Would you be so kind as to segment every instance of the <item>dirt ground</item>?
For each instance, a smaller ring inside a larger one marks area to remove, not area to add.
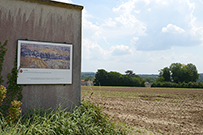
[[[145,88],[106,87],[81,87],[82,91],[82,99],[88,100],[92,102],[101,106],[104,112],[108,114],[112,119],[118,123],[124,123],[130,127],[132,127],[132,132],[129,134],[146,134],[144,135],[153,134],[166,134],[177,135],[181,134],[186,135],[201,134],[203,135],[203,90],[193,89],[176,89]]]

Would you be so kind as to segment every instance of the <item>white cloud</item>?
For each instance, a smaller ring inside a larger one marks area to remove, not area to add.
[[[168,24],[167,27],[163,27],[162,30],[162,32],[167,33],[167,32],[172,33],[184,33],[185,31],[185,30],[177,26],[172,24]]]
[[[187,0],[187,4],[189,7],[191,11],[192,9],[192,13],[195,9],[195,3],[192,3],[188,0]]]
[[[104,26],[111,27],[116,27],[116,23],[112,18],[108,18],[104,23],[105,24],[101,24]]]
[[[112,55],[122,55],[131,54],[132,50],[127,46],[121,45],[115,45],[117,46],[113,46],[110,48]]]
[[[199,0],[202,4],[203,4],[203,0]]]
[[[123,3],[116,8],[113,8],[113,11],[116,12],[123,12],[128,13],[132,12],[135,7],[135,4],[136,0],[130,0],[127,2]]]
[[[191,35],[197,39],[199,38],[199,39],[203,41],[203,29],[202,24],[203,22],[199,22],[197,21],[197,17],[194,16],[195,7],[195,3],[189,3],[191,8],[191,13],[189,14],[187,19],[189,20],[189,25],[191,28],[190,33],[191,31]],[[199,1],[202,3],[203,5],[203,2]]]
[[[156,2],[161,4],[164,5],[168,5],[169,3],[169,1],[167,0],[156,0]]]
[[[178,62],[186,64],[189,62],[194,63],[199,69],[203,69],[201,62],[203,58],[201,50],[203,49],[203,25],[201,13],[202,9],[197,11],[197,9],[202,7],[202,0],[195,1],[187,0],[123,0],[119,1],[113,1],[106,3],[102,3],[102,1],[91,1],[91,3],[88,1],[80,1],[84,6],[82,18],[82,37],[82,67],[83,71],[96,71],[99,67],[111,71],[116,71],[123,72],[131,68],[135,73],[158,73],[158,70],[170,65],[171,63]],[[91,7],[91,5],[99,5],[104,10],[96,10],[95,6]],[[66,2],[73,3],[79,0],[60,0]],[[108,12],[104,12],[106,8]]]
[[[150,4],[150,0],[144,0],[147,5]]]
[[[105,33],[107,33],[107,39],[114,36],[114,38],[121,38],[126,36],[130,37],[129,42],[124,45],[129,45],[134,44],[137,50],[147,51],[171,49],[171,47],[176,46],[189,46],[200,45],[201,39],[203,39],[203,27],[197,27],[193,13],[195,9],[195,4],[187,0],[178,0],[180,1],[172,0],[171,1],[165,0],[144,0],[146,1],[140,0],[129,0],[112,9],[118,16],[107,21],[106,22],[106,26],[111,27],[107,29],[103,28]],[[133,37],[137,37],[137,40],[133,39]],[[159,32],[160,28],[163,32]]]
[[[115,18],[115,21],[123,25],[120,26],[125,27],[133,28],[137,25],[138,25],[144,28],[145,27],[141,25],[143,25],[142,22],[139,21],[134,15],[130,14],[122,14],[124,15],[120,15],[120,16]]]
[[[138,20],[137,19],[136,17],[130,14],[129,15],[125,14],[123,14],[118,17],[116,17],[113,19],[108,20],[108,21],[103,24],[103,34],[107,36],[107,38],[122,38],[126,36],[131,36],[135,34],[136,35],[145,35],[146,27],[144,23]]]
[[[169,59],[165,56],[163,55],[158,58],[161,60],[165,60]]]
[[[151,12],[151,8],[146,9],[150,12]]]
[[[83,33],[83,38],[87,38],[87,37],[92,40],[96,41],[101,38],[101,34],[103,30],[102,27],[98,26],[99,25],[94,24],[90,21],[87,19],[91,18],[95,18],[91,15],[87,13],[89,12],[86,11],[86,9],[83,9],[82,23]]]
[[[96,43],[91,41],[87,39],[83,39],[83,44],[82,42],[83,46],[82,45],[83,49],[83,58],[86,59],[91,59],[96,60],[94,59],[98,60],[97,59],[103,60],[101,59],[106,59],[108,58],[110,53],[109,52],[104,50],[101,46]]]
[[[155,3],[160,3],[164,5],[170,4],[169,3],[169,1],[167,0],[154,0],[157,2]]]
[[[131,40],[131,45],[135,45],[139,39],[138,37],[133,37]]]
[[[93,18],[93,16],[89,14],[85,8],[84,8],[82,12],[82,19]]]
[[[136,8],[137,3],[142,2],[143,2],[143,0],[129,0],[128,2],[124,2],[120,5],[118,7],[114,8],[113,9],[114,12],[120,12],[118,13],[124,12],[125,13],[129,13],[133,12],[139,14],[140,12],[140,11],[138,8],[136,11],[137,6]],[[144,3],[147,5],[148,5],[152,2],[149,0],[144,0]]]
[[[112,37],[112,35],[115,35],[115,38],[117,35],[117,39],[119,37],[133,35],[133,34],[140,35],[144,35],[146,30],[146,24],[141,21],[137,19],[136,14],[140,14],[142,12],[138,9],[137,11],[135,7],[136,4],[135,3],[139,0],[133,0],[123,3],[117,7],[113,8],[113,12],[115,12],[115,15],[119,14],[119,15],[113,18],[110,18],[104,21],[103,25],[104,27],[102,28],[107,30],[104,32],[106,33],[110,33],[110,37]],[[109,27],[106,29],[105,26]],[[145,1],[148,2],[148,0]],[[110,26],[111,28],[111,29],[109,28]]]

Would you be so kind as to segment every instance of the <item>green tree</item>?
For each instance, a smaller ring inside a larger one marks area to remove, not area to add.
[[[89,81],[93,80],[89,77],[88,77],[83,80],[87,81]]]
[[[121,81],[121,85],[119,86],[133,86],[132,83],[132,77],[131,77],[127,75],[122,75],[120,79]]]
[[[130,76],[135,76],[135,72],[134,74],[132,70],[128,70],[124,72],[127,74],[125,75]]]
[[[170,69],[167,67],[164,68],[158,71],[161,73],[159,73],[159,77],[163,77],[164,79],[164,81],[169,82],[171,82],[171,76]]]
[[[191,78],[190,81],[195,82],[196,82],[199,77],[199,76],[196,66],[191,63],[189,63],[188,65],[187,63],[187,68],[189,72],[190,78]]]
[[[108,86],[108,72],[103,69],[100,69],[96,72],[95,76],[94,83],[95,86],[100,86],[98,85],[104,86]]]
[[[145,80],[147,82],[152,83],[156,81],[157,80],[152,77],[146,77]]]
[[[174,63],[172,64],[171,64],[170,68],[172,75],[172,77],[173,81],[177,83],[179,82],[183,83],[182,82],[190,83],[188,82],[196,82],[199,77],[199,76],[196,66],[190,63],[186,65],[179,63]]]
[[[137,75],[136,75],[131,71],[127,72],[127,75],[123,75],[117,72],[112,72],[114,71],[108,72],[103,69],[101,69],[97,71],[95,75],[94,85],[97,86],[99,85],[104,86],[134,86],[141,87],[139,86],[144,87],[145,85],[145,80],[144,80],[140,77]]]
[[[112,86],[120,86],[121,84],[121,83],[120,79],[122,75],[120,73],[111,71],[111,72],[108,73],[108,77],[109,85]]]
[[[157,82],[164,82],[165,80],[163,76],[161,76],[157,78],[156,81]]]
[[[196,82],[199,77],[199,74],[198,74],[196,66],[190,63],[186,65],[185,64],[177,63],[172,63],[168,69],[168,67],[162,68],[164,69],[159,70],[159,78],[155,81],[164,82],[170,82],[181,83],[183,82],[187,83],[192,82]]]
[[[132,77],[132,86],[136,86],[137,87],[141,86],[142,81],[139,81],[141,80],[137,77]]]
[[[182,70],[183,70],[182,73],[183,71],[182,77],[183,75],[184,80],[185,83],[189,83],[191,80],[191,73],[187,65],[183,65]],[[181,81],[182,83],[183,81],[183,80]]]
[[[184,71],[182,67],[184,66],[180,63],[172,63],[170,66],[170,70],[172,75],[171,75],[173,82],[178,83],[179,82],[183,82],[184,81],[183,76]]]

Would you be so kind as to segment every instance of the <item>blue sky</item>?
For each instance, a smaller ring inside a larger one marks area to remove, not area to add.
[[[184,64],[192,63],[196,66],[199,73],[203,73],[203,15],[202,17],[203,9],[203,0],[101,0],[103,1],[95,0],[55,0],[58,1],[65,2],[84,6],[83,12],[82,23],[82,72],[95,72],[99,69],[104,69],[108,71],[115,71],[123,73],[127,70],[132,70],[137,74],[158,74],[160,69],[170,66],[171,63],[176,63],[176,62]]]

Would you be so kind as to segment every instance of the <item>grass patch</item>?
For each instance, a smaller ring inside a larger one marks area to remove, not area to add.
[[[118,129],[114,123],[109,119],[108,115],[103,113],[99,107],[88,101],[82,101],[81,105],[77,108],[75,108],[72,112],[68,112],[64,109],[61,109],[60,107],[56,110],[52,111],[50,110],[46,111],[42,110],[34,110],[34,109],[29,111],[18,120],[17,122],[13,123],[9,123],[4,129],[0,129],[0,134],[8,135],[12,134],[21,135],[30,135],[34,134],[45,135],[59,135],[63,134],[76,135],[99,135],[108,134],[112,135],[117,134],[126,134],[125,130],[120,128]],[[4,118],[0,119],[1,126],[7,124]]]

